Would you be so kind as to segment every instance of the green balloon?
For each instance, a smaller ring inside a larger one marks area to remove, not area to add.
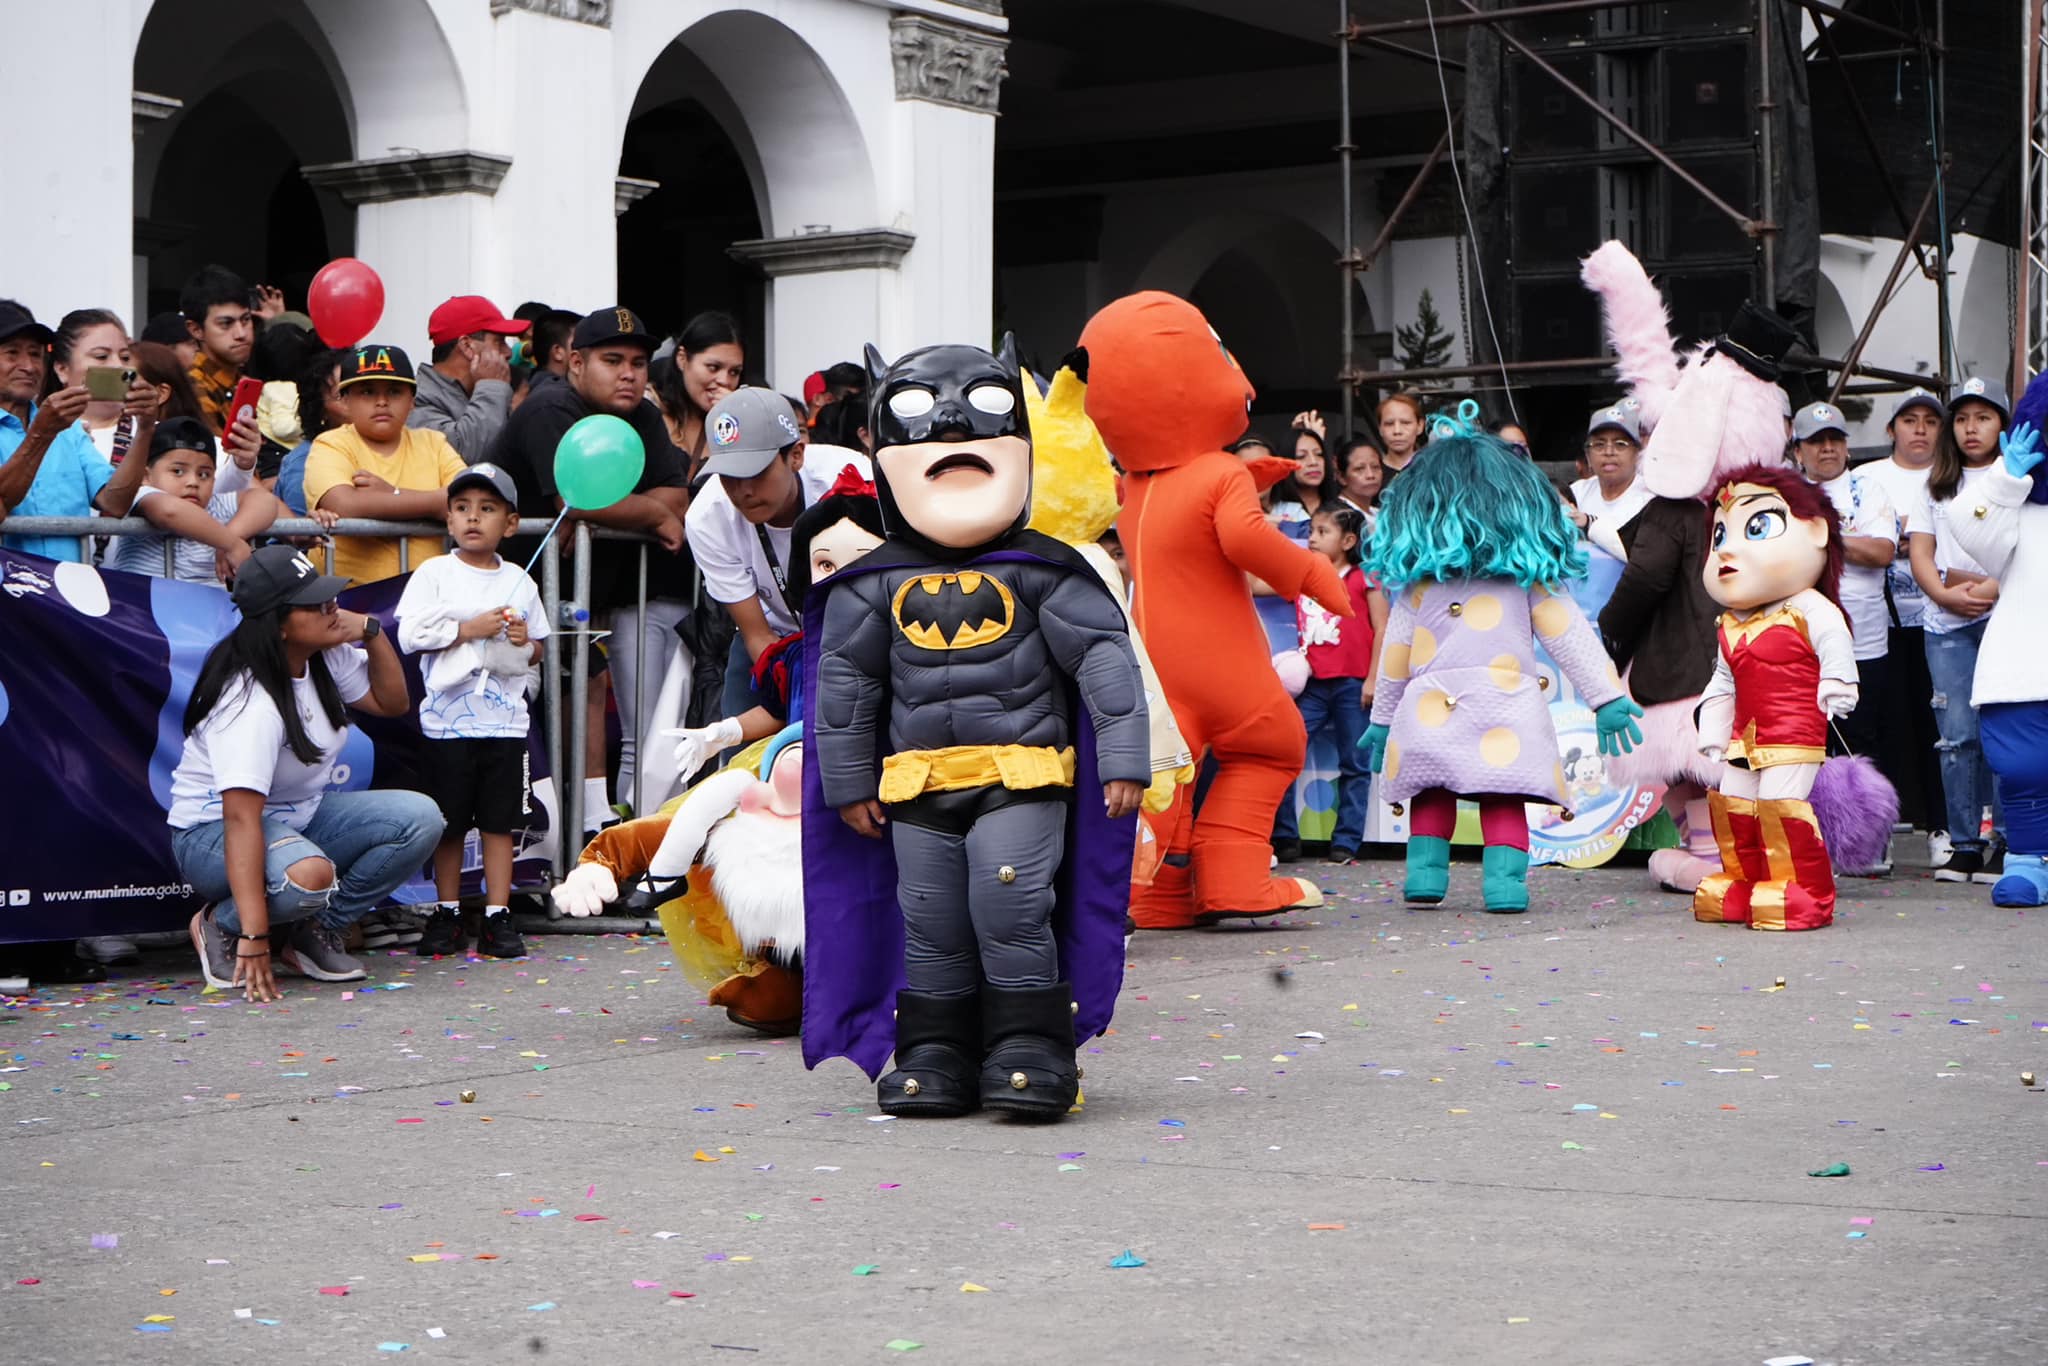
[[[596,414],[577,421],[563,434],[556,449],[554,470],[557,493],[569,507],[585,511],[610,506],[632,492],[642,475],[646,455],[641,437],[625,420],[610,414]]]

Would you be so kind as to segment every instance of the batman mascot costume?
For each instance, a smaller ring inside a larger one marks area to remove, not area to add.
[[[814,589],[805,603],[808,671],[803,829],[807,909],[804,1049],[807,1065],[845,1055],[875,1077],[893,1048],[896,1067],[878,1082],[880,1109],[899,1116],[953,1116],[984,1108],[1030,1119],[1059,1119],[1078,1099],[1076,1044],[1106,1028],[1121,979],[1123,926],[1139,796],[1152,775],[1144,689],[1120,606],[1073,548],[1028,529],[1033,457],[1021,374],[1007,336],[1000,355],[960,344],[918,349],[889,366],[868,347],[875,481],[888,540]]]

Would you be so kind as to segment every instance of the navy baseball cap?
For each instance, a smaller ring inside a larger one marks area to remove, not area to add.
[[[320,574],[302,551],[287,545],[270,545],[253,551],[236,573],[231,591],[232,599],[245,616],[270,612],[281,606],[318,606],[336,598],[347,585],[345,577]]]

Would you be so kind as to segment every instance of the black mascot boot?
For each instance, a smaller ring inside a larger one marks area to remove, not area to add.
[[[1070,985],[1062,981],[1049,987],[1013,989],[983,988],[982,1018],[986,1052],[980,1075],[981,1106],[1023,1118],[1051,1121],[1066,1116],[1080,1094]]]
[[[982,1005],[979,996],[936,997],[905,990],[897,994],[895,1068],[878,1081],[879,1109],[890,1115],[913,1117],[954,1117],[976,1110],[975,1066],[981,1051]]]

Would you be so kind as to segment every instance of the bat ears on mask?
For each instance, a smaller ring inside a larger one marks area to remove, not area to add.
[[[873,343],[867,343],[864,347],[864,358],[871,390],[878,390],[891,367]],[[1020,365],[1014,333],[1006,331],[995,354],[1005,367],[1014,372],[1020,371]],[[1083,375],[1085,379],[1085,352],[1083,352]]]

